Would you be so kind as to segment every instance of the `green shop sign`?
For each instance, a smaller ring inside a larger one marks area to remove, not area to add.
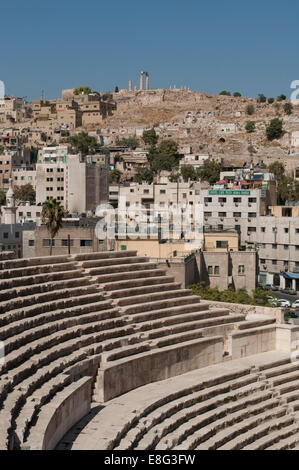
[[[251,191],[247,190],[209,190],[208,193],[210,195],[246,195],[250,195],[251,193]]]

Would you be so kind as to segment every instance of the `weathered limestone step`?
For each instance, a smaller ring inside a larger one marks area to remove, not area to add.
[[[269,379],[275,377],[290,373],[291,372],[296,372],[298,369],[298,364],[289,362],[291,361],[290,360],[289,358],[287,363],[287,359],[283,364],[279,364],[276,368],[275,366],[268,369],[263,369],[263,376]]]
[[[152,413],[147,416],[147,432],[137,445],[136,450],[151,449],[166,436],[159,446],[169,448],[181,441],[194,432],[193,425],[190,420],[194,418],[194,423],[196,427],[197,419],[203,420],[200,416],[207,418],[205,413],[209,413],[208,421],[216,416],[214,411],[222,406],[220,412],[221,416],[232,401],[232,407],[237,406],[236,410],[244,410],[244,405],[256,403],[271,397],[271,392],[265,390],[265,385],[257,382],[248,384],[246,379],[239,380],[239,385],[247,384],[235,389],[236,384],[230,382],[209,388],[183,397],[170,406],[169,404],[160,407]],[[182,425],[186,428],[180,436],[178,430]],[[190,425],[188,428],[188,421]]]
[[[66,309],[70,307],[80,306],[82,307],[86,305],[92,304],[105,301],[102,293],[98,291],[98,293],[87,294],[81,295],[75,297],[60,299],[56,301],[46,302],[42,304],[33,305],[24,307],[14,310],[12,310],[5,314],[0,315],[0,327],[8,325],[8,324],[24,318],[27,318],[41,315],[43,313],[53,312],[53,311],[62,309]],[[107,303],[111,304],[110,300],[106,300]]]
[[[163,333],[160,329],[160,337],[155,340],[151,340],[150,345],[156,347],[162,347],[169,344],[173,344],[177,343],[198,337],[201,337],[204,333],[202,329],[208,327],[210,327],[227,324],[233,324],[233,318],[227,317],[220,317],[216,319],[206,320],[198,322],[192,322],[191,324],[185,323],[181,326],[175,330],[169,331],[164,329]],[[149,339],[152,339],[152,335],[148,334]],[[154,338],[158,338],[153,332]],[[239,318],[236,318],[235,321],[239,321]],[[161,340],[161,335],[163,337]]]
[[[69,259],[77,261],[96,260],[96,259],[117,258],[135,256],[137,255],[137,250],[131,250],[127,251],[123,250],[125,251],[107,251],[90,253],[82,254],[74,254],[70,255]]]
[[[28,335],[35,334],[32,330],[38,327],[41,328],[42,325],[44,329],[50,328],[49,329],[53,328],[54,322],[63,321],[67,322],[70,318],[83,317],[82,323],[84,323],[84,319],[85,315],[94,314],[97,320],[102,320],[120,317],[118,310],[112,306],[109,300],[102,301],[84,305],[80,305],[62,310],[60,309],[31,317],[26,318],[26,317],[9,324],[5,327],[0,327],[0,339],[5,340],[6,348],[8,348],[8,338],[14,338],[17,348],[20,344],[17,340],[17,335],[21,334],[28,331]],[[81,321],[79,318],[79,324]]]
[[[114,298],[112,299],[128,298],[133,296],[137,296],[141,294],[145,294],[161,292],[172,290],[176,290],[180,288],[181,284],[178,282],[171,283],[164,283],[145,286],[138,287],[134,287],[125,289],[109,291],[108,293],[109,297]],[[163,279],[163,277],[160,278]]]
[[[182,450],[186,444],[186,449],[194,449],[197,444],[201,441],[201,451],[205,448],[216,449],[213,441],[218,442],[218,437],[224,432],[225,438],[229,438],[230,430],[244,421],[246,422],[251,415],[255,417],[267,410],[273,410],[277,404],[269,392],[262,391],[254,393],[250,396],[246,396],[240,400],[229,399],[224,397],[223,404],[217,405],[212,402],[210,405],[203,403],[201,412],[196,412],[198,405],[194,406],[192,411],[190,411],[190,419],[184,420],[181,412],[177,420],[172,427],[176,430],[167,435],[160,440],[156,448],[158,450],[177,449],[179,444]]]
[[[269,435],[266,435],[258,439],[244,447],[243,446],[243,450],[263,450],[271,445],[278,443],[281,440],[297,434],[297,440],[299,437],[299,423],[294,423],[289,426],[284,427],[276,431],[272,431]]]
[[[148,302],[152,303],[152,302],[160,300],[175,299],[182,297],[191,296],[191,290],[187,289],[175,289],[175,285],[173,289],[165,290],[167,289],[157,292],[143,293],[143,295],[137,295],[125,297],[114,299],[114,303],[121,307],[132,305],[136,305],[140,303]]]
[[[104,284],[111,281],[111,282],[121,280],[127,280],[131,279],[131,280],[143,278],[149,278],[153,276],[164,276],[165,274],[165,269],[160,269],[156,268],[158,269],[147,269],[138,271],[134,271],[118,272],[111,274],[104,274],[96,276],[95,275],[95,279],[101,284]]]
[[[84,275],[82,271],[77,268],[75,269],[72,268],[66,271],[53,272],[35,275],[33,276],[22,276],[22,277],[0,280],[0,292],[5,289],[12,289],[18,287],[22,287],[24,286],[45,283],[53,281],[70,279],[81,276],[82,280]]]
[[[156,277],[140,278],[110,282],[106,284],[102,284],[103,289],[106,291],[113,291],[113,295],[118,293],[126,292],[127,289],[134,288],[138,288],[143,286],[147,286],[151,287],[157,285],[157,284],[161,285],[163,283],[174,283],[174,276],[160,276],[162,275]]]
[[[1,370],[7,371],[9,376],[11,376],[11,372],[13,368],[17,368],[19,364],[24,363],[36,355],[44,351],[53,346],[58,345],[61,347],[65,343],[72,339],[80,337],[87,337],[99,333],[99,339],[112,338],[118,335],[123,336],[133,332],[131,327],[123,325],[117,327],[113,324],[109,324],[103,325],[103,323],[98,321],[93,322],[80,325],[75,325],[53,333],[50,330],[47,336],[39,338],[19,348],[14,352],[7,353],[6,361]],[[107,329],[103,329],[106,325]]]
[[[188,299],[188,304],[185,300],[185,298],[182,299],[182,303],[177,301],[175,305],[180,304],[177,306],[172,306],[161,308],[156,309],[158,310],[152,310],[145,312],[128,315],[126,313],[126,323],[147,323],[153,320],[157,320],[161,321],[162,317],[167,317],[191,313],[195,314],[195,312],[199,314],[201,312],[207,309],[207,303],[199,302],[198,297],[196,303],[189,303],[190,296],[186,298]]]
[[[67,279],[62,280],[45,282],[40,284],[35,284],[27,285],[10,289],[0,290],[0,302],[13,298],[20,297],[24,297],[45,292],[49,292],[55,290],[70,288],[78,286],[78,287],[90,284],[91,277],[89,276],[82,277],[82,275],[79,277],[74,277]]]
[[[164,325],[164,327],[151,330],[147,330],[146,338],[151,339],[159,338],[159,337],[191,330],[195,330],[210,327],[238,322],[242,319],[243,315],[231,314],[226,314],[228,315],[209,318],[207,319],[188,322],[188,321],[179,322],[171,326]],[[139,323],[136,329],[139,330]]]
[[[78,262],[78,266],[79,266],[85,269],[105,267],[108,267],[114,265],[130,264],[143,263],[147,263],[149,262],[149,258],[142,256],[135,256],[131,257],[127,257],[113,258],[109,258],[93,260],[84,261]]]
[[[135,314],[152,311],[158,309],[165,309],[173,307],[182,306],[180,305],[186,306],[192,304],[199,304],[201,299],[197,296],[190,295],[190,291],[186,291],[188,292],[183,292],[183,295],[172,298],[143,303],[133,304],[126,306],[119,306],[120,311],[124,314],[134,314],[135,318]]]
[[[282,395],[288,392],[290,392],[298,389],[299,387],[299,382],[298,378],[294,380],[292,380],[290,381],[280,385],[275,386],[275,390],[281,394]]]
[[[149,262],[147,263],[140,263],[124,264],[120,264],[108,266],[91,268],[85,269],[85,272],[93,276],[105,274],[110,275],[108,274],[120,273],[140,271],[156,269],[157,265],[156,263]]]
[[[56,272],[69,270],[74,269],[75,265],[69,262],[66,263],[63,263],[40,265],[37,266],[23,267],[1,271],[0,272],[0,279],[5,279],[26,276],[33,276],[44,273],[49,272]]]
[[[266,319],[268,318],[259,320],[254,321],[250,320],[245,320],[237,325],[237,329],[240,330],[255,328],[260,326],[264,326],[268,325],[273,324],[275,323],[275,319],[270,318]]]
[[[285,416],[285,414],[282,410],[276,409],[278,410],[273,410],[273,414],[272,418],[266,413],[262,414],[267,418],[264,420],[256,421],[256,426],[250,428],[247,432],[243,432],[226,444],[219,447],[219,450],[239,450],[252,443],[256,440],[266,435],[271,433],[276,430],[293,424],[294,418],[289,415]]]
[[[20,297],[3,302],[0,305],[0,313],[5,313],[12,310],[38,304],[40,305],[54,301],[57,301],[86,294],[91,294],[100,292],[97,284],[91,284],[90,284],[63,289],[53,290],[32,295],[32,294],[26,296]]]
[[[279,385],[286,384],[287,382],[291,382],[295,380],[298,380],[299,382],[299,368],[293,372],[286,373],[282,375],[276,376],[273,378],[269,379],[269,383],[273,386],[275,386],[275,387]]]
[[[145,343],[140,343],[142,344],[136,344],[117,348],[111,352],[111,351],[107,352],[103,352],[102,357],[102,363],[114,361],[127,357],[145,352],[150,351],[150,347],[149,345]]]
[[[70,328],[72,328],[90,323],[94,323],[98,322],[104,329],[109,328],[113,328],[117,326],[124,326],[125,324],[122,318],[116,316],[113,318],[114,311],[108,309],[101,312],[82,313],[82,315],[71,317],[65,317],[60,320],[40,326],[30,329],[26,329],[21,333],[11,337],[5,340],[6,359],[8,359],[8,354],[12,351],[17,349],[20,354],[22,352],[20,348],[25,345],[25,346],[32,347],[33,341],[39,340],[44,337],[48,337],[50,334]]]
[[[299,432],[296,432],[292,435],[288,436],[285,438],[280,438],[279,441],[274,444],[271,445],[266,447],[265,450],[284,450],[293,449],[299,442]],[[294,426],[296,426],[295,423]]]
[[[13,268],[20,268],[34,266],[44,265],[49,264],[49,265],[68,262],[69,260],[68,255],[63,255],[59,256],[37,257],[30,258],[26,258],[10,260],[0,261],[0,270],[7,270]]]
[[[209,309],[209,304],[202,300],[199,305],[195,305],[193,309],[194,311],[190,313],[181,312],[181,306],[176,311],[175,307],[171,312],[172,316],[163,316],[164,310],[158,311],[161,312],[161,318],[150,320],[144,322],[136,323],[135,329],[139,331],[157,330],[163,330],[167,327],[173,325],[179,325],[185,323],[191,322],[195,322],[222,317],[230,315],[229,310],[227,309]],[[134,316],[127,317],[127,321],[133,322],[137,318]],[[154,331],[153,331],[152,335],[155,335]]]

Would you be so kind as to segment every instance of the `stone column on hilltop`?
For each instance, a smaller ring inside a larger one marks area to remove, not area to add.
[[[146,90],[149,90],[149,74],[150,73],[146,72]]]
[[[132,82],[130,79],[129,84],[129,90],[131,93],[132,89]]]
[[[144,72],[142,71],[141,70],[140,77],[140,91],[144,90],[143,89],[143,76]]]

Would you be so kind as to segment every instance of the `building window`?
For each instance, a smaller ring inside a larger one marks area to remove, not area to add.
[[[15,232],[15,238],[19,238],[19,232]]]
[[[267,263],[266,262],[266,260],[264,259],[260,259],[260,263],[263,264]]]
[[[144,191],[144,194],[149,194],[149,189],[144,189],[143,193]]]
[[[284,250],[288,250],[289,249],[289,245],[284,245]]]
[[[227,199],[224,197],[225,198],[219,197],[218,200],[219,203],[226,203]]]
[[[221,241],[223,240],[219,241],[217,239],[216,244],[216,248],[228,248],[228,241]]]
[[[214,275],[219,275],[219,266],[215,266],[214,269]]]
[[[256,198],[254,198],[250,197],[248,200],[249,203],[256,203]]]
[[[88,247],[92,246],[92,240],[80,240],[80,246],[83,247]]]
[[[248,232],[256,232],[256,227],[248,227]]]
[[[161,188],[160,193],[161,194],[165,194],[166,192],[167,191],[163,189],[163,191]]]
[[[204,203],[211,203],[212,202],[212,198],[210,197],[205,197],[204,199]]]
[[[256,213],[254,212],[249,212],[248,215],[249,218],[255,218],[256,217]]]
[[[272,260],[272,264],[275,265],[277,265],[277,260]]]
[[[234,212],[233,215],[233,217],[238,218],[242,217],[241,216],[241,212]]]
[[[4,239],[8,239],[8,232],[4,232],[3,235],[3,237]]]
[[[261,232],[264,232],[262,233],[266,232],[266,228],[265,227],[261,227]]]
[[[212,212],[204,212],[204,217],[212,217]]]
[[[50,239],[43,239],[43,247],[50,247],[51,241]],[[52,247],[56,246],[55,245],[55,241],[53,238],[52,243]]]
[[[239,265],[238,269],[238,273],[239,275],[243,275],[245,272],[245,266],[243,265]]]
[[[29,241],[28,239],[28,246],[32,246],[31,247],[35,245],[35,240],[30,239]]]
[[[213,274],[213,267],[212,266],[208,266],[208,274],[211,275]]]
[[[218,217],[226,217],[226,212],[219,212],[218,215]]]
[[[99,241],[99,245],[103,245],[104,244],[104,240],[100,240],[99,238],[98,243]]]
[[[288,228],[284,228],[284,231],[285,233],[289,233],[289,229]]]
[[[234,203],[241,203],[242,202],[242,198],[238,197],[234,197],[233,200]]]
[[[277,249],[277,244],[272,244],[272,249]]]
[[[217,228],[219,232],[220,231],[223,231],[223,225],[222,224],[218,224]]]
[[[68,246],[68,239],[62,239],[61,242],[61,246],[65,247]],[[70,246],[73,246],[73,241],[71,238],[70,242]]]

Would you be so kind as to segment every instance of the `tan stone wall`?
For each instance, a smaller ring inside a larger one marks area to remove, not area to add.
[[[188,345],[176,345],[166,348],[162,351],[154,351],[140,354],[129,360],[128,358],[104,364],[100,367],[96,386],[97,400],[104,402],[112,398],[145,384],[161,380],[183,374],[189,371],[217,363],[222,362],[223,346],[223,337],[214,337],[212,338],[206,338],[190,341]]]

